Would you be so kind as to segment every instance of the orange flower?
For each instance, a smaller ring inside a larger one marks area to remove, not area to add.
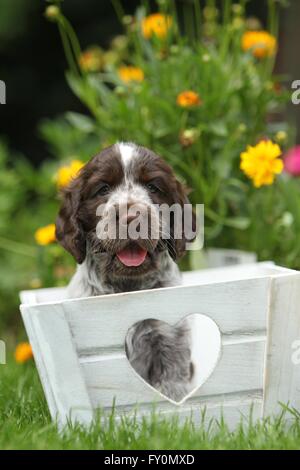
[[[277,41],[275,37],[270,34],[266,31],[248,31],[243,34],[242,41],[242,47],[244,51],[251,51],[254,56],[259,59],[272,56],[276,53],[277,47]]]
[[[195,92],[191,90],[186,90],[188,91],[184,91],[179,94],[178,94],[176,102],[181,107],[187,108],[201,105],[203,103],[202,102],[199,95]]]
[[[31,346],[28,342],[23,342],[18,345],[15,350],[15,354],[14,354],[16,362],[21,363],[23,363],[33,358],[33,354]]]
[[[55,231],[55,224],[50,224],[48,225],[40,228],[36,230],[35,235],[35,239],[37,243],[38,244],[44,246],[49,244],[55,241],[56,240]]]
[[[164,39],[166,37],[169,30],[172,24],[172,19],[170,16],[159,13],[155,13],[148,16],[143,19],[141,24],[143,36],[147,39],[149,39],[155,35],[160,39]]]
[[[103,54],[100,48],[96,47],[91,47],[88,49],[80,55],[79,60],[79,64],[81,69],[86,72],[95,72],[100,71],[103,65]]]
[[[144,74],[143,70],[137,67],[131,66],[123,66],[118,68],[118,74],[121,80],[126,83],[135,82],[142,82],[144,79]]]

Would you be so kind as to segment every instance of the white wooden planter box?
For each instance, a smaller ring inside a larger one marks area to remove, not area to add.
[[[300,366],[295,358],[300,347],[300,276],[298,272],[278,267],[270,262],[184,273],[184,286],[87,298],[63,300],[67,291],[63,288],[42,289],[21,292],[21,311],[52,417],[64,425],[69,419],[83,423],[91,423],[96,409],[100,407],[104,413],[109,412],[115,399],[116,415],[137,412],[144,414],[150,413],[155,402],[156,409],[164,415],[178,413],[181,418],[189,417],[192,409],[195,422],[201,419],[201,410],[206,409],[206,419],[223,416],[232,427],[251,411],[254,419],[273,414],[281,410],[281,402],[300,409]],[[124,343],[127,331],[135,322],[149,318],[156,318],[172,324],[192,313],[201,313],[213,319],[219,327],[222,337],[222,355],[214,371],[207,381],[181,405],[173,404],[141,380],[130,366],[125,354]]]

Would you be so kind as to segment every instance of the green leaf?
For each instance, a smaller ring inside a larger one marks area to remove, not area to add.
[[[225,122],[220,120],[221,121],[216,121],[212,123],[208,126],[208,130],[214,134],[220,137],[226,137],[228,134],[228,132]]]
[[[91,118],[85,115],[79,113],[73,112],[67,112],[65,116],[69,123],[73,125],[76,128],[86,133],[90,133],[94,131],[95,129],[95,121]]]
[[[251,221],[249,218],[245,217],[231,217],[233,218],[228,218],[224,219],[224,225],[241,230],[246,230],[250,225]]]

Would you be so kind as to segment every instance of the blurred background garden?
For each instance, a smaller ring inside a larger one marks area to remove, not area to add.
[[[300,269],[300,138],[300,106],[291,104],[292,82],[300,77],[300,60],[296,45],[300,43],[298,23],[300,2],[295,0],[222,0],[162,0],[158,1],[130,0],[63,0],[0,0],[0,79],[6,83],[6,104],[0,106],[0,336],[12,345],[24,335],[18,309],[20,290],[65,285],[76,267],[70,256],[55,242],[54,223],[59,204],[58,193],[90,157],[117,140],[130,140],[149,147],[164,157],[174,168],[178,176],[191,190],[190,197],[193,203],[205,203],[205,247],[233,248],[256,253],[259,260],[273,260],[281,265]],[[182,268],[196,267],[198,261],[191,256],[183,261]]]

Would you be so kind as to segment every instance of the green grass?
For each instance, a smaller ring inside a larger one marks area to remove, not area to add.
[[[90,429],[86,430],[79,426],[71,427],[61,433],[58,432],[56,425],[51,422],[41,386],[33,363],[28,363],[24,365],[17,365],[12,360],[6,365],[0,365],[0,449],[300,449],[300,416],[294,416],[290,427],[287,430],[282,419],[267,420],[257,425],[244,423],[234,433],[228,430],[225,423],[221,423],[208,430],[194,428],[190,421],[184,426],[180,426],[175,422],[159,421],[155,415],[139,424],[132,420],[116,425],[112,419],[107,419],[106,424],[95,423]]]

